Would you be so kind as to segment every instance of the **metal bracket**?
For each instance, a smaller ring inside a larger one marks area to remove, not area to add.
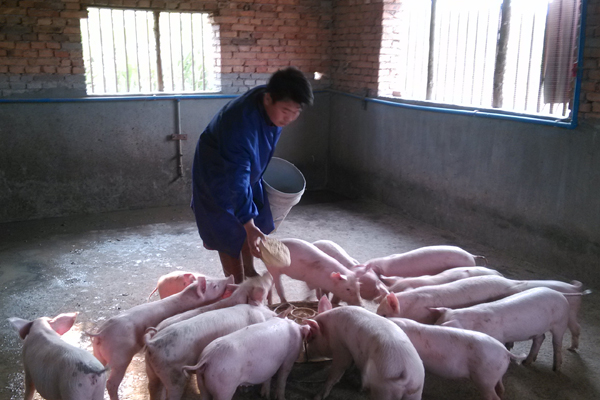
[[[169,140],[187,140],[188,136],[187,134],[173,134],[169,136]]]

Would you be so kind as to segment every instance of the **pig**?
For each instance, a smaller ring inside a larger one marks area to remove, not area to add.
[[[544,287],[536,287],[493,302],[475,305],[470,307],[454,310],[443,307],[434,309],[439,317],[435,324],[482,332],[492,337],[503,343],[533,339],[532,347],[523,364],[528,365],[535,361],[546,332],[551,331],[554,353],[553,370],[558,371],[562,363],[562,341],[569,322],[569,304],[564,295],[557,291]]]
[[[266,264],[267,269],[273,277],[274,283],[281,302],[287,302],[281,281],[281,275],[286,275],[294,279],[304,281],[310,289],[319,289],[331,293],[349,304],[356,305],[361,305],[357,275],[345,267],[336,260],[325,253],[312,244],[303,240],[289,238],[280,241],[288,247],[292,264],[288,267],[279,267]]]
[[[158,282],[155,288],[148,297],[148,300],[157,290],[161,299],[182,291],[186,287],[195,281],[201,274],[183,271],[174,271],[159,277]]]
[[[578,319],[579,310],[581,305],[581,296],[591,293],[590,289],[583,291],[581,282],[574,280],[570,284],[565,282],[553,280],[512,280],[515,284],[511,294],[517,293],[535,287],[547,287],[558,291],[565,294],[570,307],[569,320],[568,328],[571,333],[571,345],[569,348],[570,351],[575,351],[578,347],[581,328]],[[573,295],[566,295],[568,294],[575,294]]]
[[[436,274],[450,268],[466,266],[476,266],[476,259],[485,259],[485,257],[473,255],[458,247],[454,246],[438,245],[440,246],[427,246],[399,254],[395,254],[385,257],[377,258],[367,261],[364,265],[372,269],[377,275],[405,277],[411,277]]]
[[[327,297],[322,297],[319,303],[318,314],[314,319],[307,319],[306,323],[311,327],[307,340],[308,354],[315,353],[332,358],[332,365],[324,388],[314,399],[325,399],[347,369],[354,363],[361,372],[363,389],[370,388],[370,398],[374,400],[388,400],[397,399],[416,400],[421,399],[425,376],[423,364],[416,350],[405,333],[394,323],[361,307],[349,306],[333,308]]]
[[[23,359],[25,370],[25,400],[31,400],[36,389],[43,398],[55,400],[77,400],[82,399],[103,400],[106,381],[106,368],[91,354],[85,350],[71,345],[63,341],[60,336],[69,331],[75,322],[78,313],[63,313],[51,319],[47,317],[42,317],[32,321],[14,317],[8,319],[11,324],[23,340]]]
[[[319,240],[312,243],[313,245],[342,264],[343,266],[352,271],[359,277],[359,282],[360,298],[367,300],[377,300],[389,293],[385,285],[375,273],[369,268],[365,266],[359,266],[359,262],[353,258],[340,246],[336,243],[330,240]],[[339,299],[335,295],[332,300],[333,303],[338,303]]]
[[[272,276],[267,271],[263,275],[249,278],[244,281],[240,284],[228,284],[222,299],[214,303],[178,314],[168,318],[159,323],[155,328],[148,328],[155,331],[162,330],[168,326],[206,312],[214,310],[233,306],[237,304],[244,304],[259,305],[264,303],[273,282]]]
[[[310,330],[309,326],[301,325],[287,318],[272,318],[267,321],[255,324],[216,339],[205,347],[197,364],[193,366],[183,366],[184,372],[195,371],[197,380],[197,384],[202,396],[202,400],[228,400],[232,399],[239,385],[262,384],[261,395],[270,398],[270,388],[271,378],[277,373],[276,394],[276,400],[285,400],[285,388],[287,378],[302,349],[303,340],[307,337]]]
[[[95,334],[85,332],[91,337],[94,355],[105,365],[110,366],[110,373],[106,385],[111,400],[118,400],[118,388],[125,374],[126,370],[134,355],[142,349],[143,344],[142,340],[147,328],[154,326],[164,319],[192,308],[213,302],[220,298],[223,294],[227,285],[233,282],[233,277],[227,278],[207,284],[205,277],[200,277],[181,292],[155,302],[138,305],[116,316],[112,317],[102,324]]]
[[[377,309],[377,314],[387,317],[400,317],[412,319],[422,323],[433,324],[436,319],[435,314],[431,312],[430,307],[447,307],[456,308],[465,307],[483,302],[496,300],[507,296],[513,293],[515,283],[510,280],[499,276],[491,275],[489,276],[479,276],[467,278],[439,285],[425,286],[399,293],[390,293],[382,300]]]
[[[390,318],[391,321],[397,325],[405,332],[417,351],[424,365],[425,370],[442,377],[452,379],[459,379],[466,378],[472,380],[486,400],[500,400],[504,392],[504,387],[502,379],[511,361],[522,361],[526,355],[517,356],[508,351],[502,343],[488,335],[478,332],[449,327],[421,324],[410,319],[398,318]],[[448,351],[449,347],[453,351]]]
[[[389,285],[388,290],[395,293],[424,286],[437,285],[476,276],[493,275],[502,276],[502,274],[495,270],[489,268],[478,266],[471,266],[469,267],[458,267],[449,269],[434,275],[426,275],[418,277],[401,278],[397,279],[393,284]]]
[[[263,305],[255,306],[247,304],[239,304],[231,307],[210,311],[171,325],[157,332],[148,331],[144,336],[146,369],[148,377],[148,384],[151,400],[158,400],[163,387],[167,390],[167,400],[179,400],[183,394],[187,380],[182,371],[183,367],[197,362],[204,348],[212,341],[249,325],[265,321],[275,316],[275,313]]]

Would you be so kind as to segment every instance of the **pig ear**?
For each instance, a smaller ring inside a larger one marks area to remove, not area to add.
[[[235,282],[234,276],[232,275],[231,275],[227,277],[227,285],[234,284]]]
[[[30,321],[23,319],[15,317],[11,317],[13,318],[8,318],[8,320],[15,330],[18,332],[21,339],[25,339],[25,338],[29,333],[31,327],[34,321]]]
[[[341,273],[337,272],[332,272],[331,275],[332,278],[337,281],[346,281],[347,279],[346,275],[342,275]]]
[[[197,276],[193,273],[186,273],[183,275],[185,284],[188,285],[192,283],[197,280]]]
[[[309,325],[301,325],[300,328],[301,337],[305,340],[306,340],[310,337],[311,329]]]
[[[316,336],[320,334],[323,334],[323,331],[321,325],[316,321],[312,319],[306,319],[305,322],[309,327],[310,328],[309,333],[306,339],[309,341]]]
[[[463,326],[456,320],[449,320],[451,321],[447,321],[441,324],[441,326],[452,327],[456,328],[463,329]]]
[[[366,266],[364,264],[361,264],[354,266],[352,269],[355,273],[357,277],[360,277],[366,274],[368,270]]]
[[[75,322],[78,312],[68,313],[61,314],[50,320],[48,322],[54,331],[61,335],[69,331]]]
[[[441,307],[427,307],[428,310],[435,321],[437,321],[445,314],[448,309],[449,308]]]
[[[223,299],[230,297],[235,291],[240,286],[236,284],[227,284],[223,294],[222,296],[222,300]]]
[[[327,297],[328,296],[323,295],[319,301],[318,306],[318,311],[319,315],[321,313],[332,309],[332,305],[330,301]]]
[[[207,278],[203,276],[199,276],[197,280],[198,282],[197,292],[199,296],[203,296],[206,291],[207,284],[206,279]]]
[[[265,299],[267,294],[267,290],[265,288],[261,287],[254,287],[251,292],[249,298],[249,300],[248,304],[255,305],[259,305],[263,303]]]
[[[379,278],[385,285],[390,286],[394,285],[397,282],[403,278],[395,277],[390,277],[382,275],[380,275]]]
[[[396,313],[399,312],[399,308],[400,308],[398,300],[395,294],[393,293],[389,293],[386,297],[386,299],[392,311]]]

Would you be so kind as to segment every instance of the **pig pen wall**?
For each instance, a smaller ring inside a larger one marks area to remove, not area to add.
[[[332,94],[328,188],[346,195],[372,198],[401,209],[417,218],[442,228],[466,235],[481,243],[487,244],[548,267],[591,285],[600,284],[600,139],[597,127],[584,122],[575,130],[502,120],[414,110],[370,102],[365,106],[362,100],[341,94]]]
[[[0,115],[0,222],[4,222],[111,211],[127,209],[189,204],[193,155],[199,135],[215,114],[230,98],[180,100],[181,133],[187,134],[187,140],[182,141],[183,165],[183,178],[178,177],[177,158],[177,142],[168,139],[177,132],[177,100],[119,101],[115,100],[95,101],[57,100],[53,102],[12,102],[0,104]],[[314,106],[304,111],[299,119],[284,129],[275,155],[288,160],[300,168],[307,180],[307,191],[325,187],[326,148],[329,114],[329,94],[316,93]]]

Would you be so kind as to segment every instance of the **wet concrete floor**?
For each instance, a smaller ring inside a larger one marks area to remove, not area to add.
[[[42,316],[54,316],[63,312],[80,312],[76,324],[63,339],[91,351],[90,340],[82,331],[91,330],[113,315],[146,301],[160,275],[176,270],[197,271],[210,276],[223,276],[217,254],[202,248],[190,208],[182,206],[117,212],[95,215],[0,224],[0,371],[0,399],[22,399],[24,374],[21,359],[21,341],[6,319],[10,317],[33,319]],[[488,266],[513,279],[554,279],[568,281],[578,278],[565,271],[559,275],[493,248],[419,222],[394,209],[375,202],[343,199],[329,193],[306,193],[300,204],[295,206],[274,236],[278,238],[294,237],[309,241],[329,239],[341,245],[352,256],[360,261],[410,250],[423,246],[444,244],[457,245],[474,254],[486,255]],[[590,288],[595,292],[585,297],[580,316],[582,331],[579,352],[569,352],[570,334],[565,335],[562,371],[552,372],[552,350],[549,338],[544,342],[537,361],[531,366],[511,365],[504,379],[506,390],[505,399],[546,399],[587,400],[600,398],[600,304],[597,299],[598,288]],[[288,400],[312,399],[321,388],[326,377],[329,362],[296,363],[288,379],[286,394]],[[482,398],[471,382],[449,380],[427,374],[423,398],[429,400],[455,399],[468,400]],[[142,354],[137,354],[120,388],[121,399],[145,400],[149,398]],[[360,376],[356,370],[350,370],[334,388],[329,399],[368,399],[368,393],[360,393]],[[302,283],[286,279],[284,284],[290,301],[315,300]],[[258,386],[238,390],[234,399],[255,399],[260,397]],[[191,381],[183,400],[199,399],[195,384]],[[527,352],[530,343],[520,341],[513,350],[516,354]],[[257,271],[265,271],[264,265],[257,261]],[[367,309],[375,310],[376,304],[366,304]],[[36,393],[34,400],[42,398]]]

